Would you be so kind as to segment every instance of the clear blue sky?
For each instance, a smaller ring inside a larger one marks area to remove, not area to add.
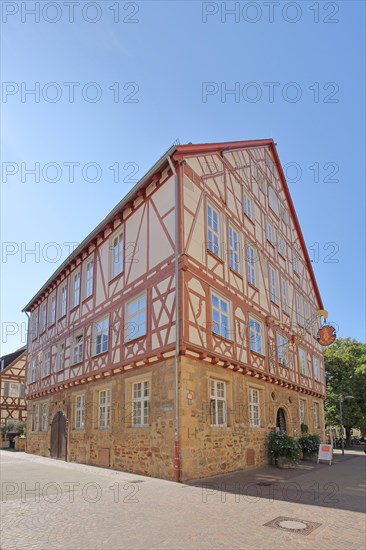
[[[299,182],[294,167],[288,171],[289,184],[326,308],[340,335],[364,340],[365,274],[365,166],[364,101],[365,3],[361,1],[333,2],[301,2],[284,12],[286,2],[274,7],[273,22],[269,7],[258,1],[258,10],[242,1],[237,16],[223,13],[220,2],[120,2],[119,22],[114,1],[104,1],[83,11],[76,5],[73,24],[68,10],[61,1],[60,8],[41,13],[39,23],[21,9],[21,2],[2,2],[2,80],[6,83],[2,101],[2,313],[2,353],[10,352],[24,342],[21,326],[27,319],[20,311],[68,254],[68,243],[79,243],[132,187],[127,175],[139,169],[135,177],[141,177],[178,137],[180,143],[275,138],[282,164],[293,163],[303,171]],[[98,182],[90,182],[95,173],[91,167],[84,178],[81,170],[89,162],[99,164],[102,174]],[[40,162],[40,181],[21,170],[21,163],[29,168]],[[52,162],[60,164],[59,182],[50,182],[57,170],[43,167]],[[18,323],[14,336],[5,336],[4,323]],[[35,87],[39,82],[40,100],[20,92]],[[69,100],[69,89],[65,82],[77,82],[73,104]],[[77,162],[74,182],[70,181],[67,162]],[[122,172],[117,183],[110,165],[119,164]],[[220,94],[237,86],[240,96]],[[212,91],[211,95],[202,95],[204,82],[215,83],[203,89]],[[273,101],[269,94],[269,82],[275,82]],[[93,103],[84,98],[92,99],[98,90],[102,97]],[[114,102],[118,81],[121,102]],[[23,254],[36,247],[38,257]],[[6,178],[4,162],[7,173],[13,169],[19,172]],[[236,3],[225,2],[229,11]],[[59,101],[50,102],[59,93]],[[60,261],[51,261],[57,253]]]

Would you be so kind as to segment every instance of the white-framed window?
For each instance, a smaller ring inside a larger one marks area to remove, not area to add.
[[[33,340],[38,338],[39,320],[39,314],[38,310],[32,313],[31,322],[32,329],[31,330],[32,338]]]
[[[310,315],[310,305],[308,301],[304,300],[304,304],[303,302],[304,308],[304,319],[306,326],[306,328],[309,330],[311,328]]]
[[[147,298],[146,291],[126,303],[125,318],[126,316],[125,329],[125,343],[145,335],[147,330]]]
[[[6,381],[4,381],[4,388],[3,392],[4,397],[18,398],[21,397],[21,386],[25,386],[24,385],[16,382]]]
[[[250,350],[263,355],[264,348],[263,335],[263,327],[262,323],[255,318],[249,316],[249,321],[250,343]]]
[[[268,189],[268,202],[269,206],[276,216],[279,217],[279,205],[278,198],[276,192],[273,187],[272,188],[269,184]]]
[[[320,408],[319,403],[314,402],[314,427],[318,429],[321,427],[320,424]]]
[[[117,276],[123,272],[124,263],[123,252],[124,254],[123,247],[123,231],[120,231],[112,237],[111,242],[111,279]]]
[[[211,425],[214,426],[220,426],[224,427],[227,425],[226,412],[226,383],[222,381],[218,380],[210,379],[210,403]]]
[[[305,400],[299,399],[299,412],[300,424],[305,424],[306,422],[306,404]]]
[[[286,258],[287,249],[285,241],[283,236],[279,234],[278,235],[278,252],[282,257]]]
[[[51,354],[50,350],[47,350],[43,352],[42,359],[42,378],[46,377],[50,375],[50,370]]]
[[[102,319],[95,323],[94,331],[95,335],[94,337],[95,347],[95,355],[109,351],[108,350],[109,324],[109,319],[110,318],[106,317]]]
[[[220,255],[220,226],[219,213],[211,204],[207,204],[207,249],[211,252],[218,256]]]
[[[33,431],[35,432],[39,431],[39,423],[40,409],[40,405],[38,404],[34,406],[33,411]]]
[[[55,323],[56,319],[56,294],[53,294],[50,299],[49,314],[49,326],[50,326]]]
[[[72,307],[75,307],[79,305],[80,301],[80,271],[76,272],[73,277],[72,299]]]
[[[94,269],[94,261],[95,260],[91,259],[87,262],[85,272],[85,298],[89,298],[93,293],[93,289]]]
[[[299,347],[298,349],[299,363],[300,369],[300,373],[305,376],[308,376],[307,358],[307,354],[305,350]]]
[[[240,250],[239,237],[238,232],[229,224],[229,262],[230,268],[239,273],[239,248]]]
[[[255,217],[254,212],[254,205],[253,201],[248,195],[244,195],[244,202],[243,207],[245,215],[253,221],[254,221]]]
[[[110,420],[111,398],[111,390],[109,389],[107,390],[103,390],[99,392],[99,405],[98,424],[98,428],[110,428]]]
[[[42,432],[46,432],[47,430],[48,410],[48,404],[43,404],[42,409],[41,426],[41,430]]]
[[[294,273],[299,274],[299,259],[298,255],[296,251],[293,251],[292,258],[292,264]]]
[[[37,363],[35,359],[34,359],[30,361],[29,368],[29,382],[32,383],[36,381],[37,367]]]
[[[41,314],[41,333],[45,332],[47,324],[47,305],[46,303],[42,305]]]
[[[85,396],[83,395],[78,395],[76,396],[75,405],[75,429],[80,430],[84,428],[85,406]]]
[[[75,364],[82,362],[83,358],[83,348],[84,340],[83,331],[79,332],[73,336],[72,349],[72,363]]]
[[[288,293],[288,287],[287,282],[286,280],[281,278],[281,303],[283,312],[288,314],[289,312]]]
[[[260,394],[258,389],[253,388],[249,388],[249,421],[251,427],[260,427]]]
[[[275,303],[278,304],[279,300],[278,281],[278,273],[276,269],[274,269],[270,264],[269,267],[269,286],[270,300]]]
[[[288,364],[288,341],[286,338],[279,334],[277,334],[277,347],[278,363],[283,366],[287,366]]]
[[[60,317],[62,317],[66,315],[67,309],[67,286],[66,284],[62,286],[61,291],[60,310]]]
[[[275,233],[276,235],[275,230],[272,224],[267,221],[266,224],[266,237],[267,241],[273,245],[275,244],[276,240]]]
[[[302,326],[304,321],[303,312],[303,302],[302,297],[300,294],[296,293],[296,315],[297,323]]]
[[[248,244],[247,244],[246,248],[247,266],[247,272],[248,282],[254,286],[257,286],[256,262],[256,250],[252,245]]]
[[[57,372],[63,371],[65,367],[65,342],[62,342],[58,344],[57,349],[57,357],[56,364]]]
[[[229,339],[231,335],[231,318],[230,303],[213,290],[211,293],[212,325],[212,329],[213,333],[221,336],[225,338]]]
[[[148,426],[149,418],[149,408],[150,392],[149,383],[148,379],[143,381],[139,381],[132,384],[132,403],[133,407],[132,426],[137,427],[144,427]]]
[[[313,356],[313,365],[314,379],[317,381],[321,381],[320,374],[320,361],[318,357],[317,356]]]

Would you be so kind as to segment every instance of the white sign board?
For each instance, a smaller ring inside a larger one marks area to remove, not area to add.
[[[324,460],[329,461],[330,466],[331,465],[333,457],[333,445],[331,444],[320,444],[319,448],[317,464],[320,460]]]

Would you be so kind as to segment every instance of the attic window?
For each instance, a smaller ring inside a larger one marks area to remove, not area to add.
[[[276,215],[278,218],[279,216],[279,207],[278,198],[276,193],[272,186],[268,186],[268,196],[269,206]]]

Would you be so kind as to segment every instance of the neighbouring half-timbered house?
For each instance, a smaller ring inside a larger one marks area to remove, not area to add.
[[[30,314],[27,362],[27,397],[29,401],[28,452],[171,479],[188,480],[265,463],[265,436],[277,426],[299,436],[301,423],[323,436],[325,384],[322,350],[316,338],[323,306],[306,247],[273,140],[172,146],[114,209],[77,248],[24,308]]]
[[[26,415],[25,388],[26,352],[26,347],[21,348],[12,353],[5,355],[0,358],[0,397],[1,419],[1,427],[5,427],[8,422],[13,421],[26,421]]]

